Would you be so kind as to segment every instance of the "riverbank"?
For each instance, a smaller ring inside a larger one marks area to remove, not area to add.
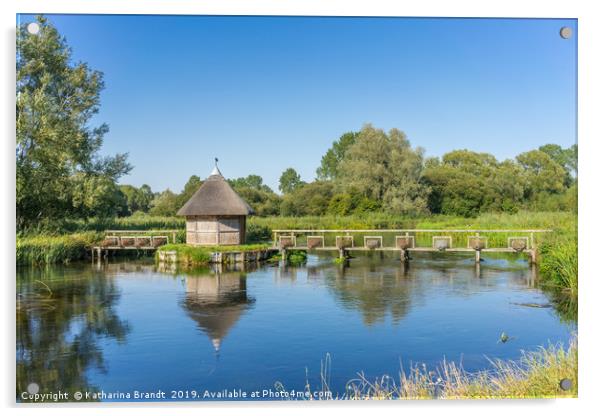
[[[553,233],[538,236],[538,244],[541,282],[549,287],[576,301],[578,292],[577,259],[577,215],[569,212],[532,212],[522,211],[515,214],[499,213],[483,214],[473,218],[439,215],[423,217],[406,217],[375,213],[358,216],[249,217],[247,227],[247,242],[251,244],[271,242],[273,229],[346,229],[415,228],[446,229],[450,228],[479,229],[513,228],[518,229],[538,228],[553,229]],[[106,229],[137,230],[181,229],[177,236],[178,242],[183,242],[185,237],[184,220],[178,217],[157,217],[141,215],[137,216],[104,220],[91,219],[87,221],[77,221],[65,220],[51,236],[43,234],[17,236],[17,265],[31,265],[55,263],[65,263],[84,258],[92,245],[102,239],[101,231]]]
[[[89,254],[90,249],[96,241],[101,241],[103,234],[95,232],[87,232],[83,233],[79,233],[55,236],[51,235],[37,235],[33,236],[17,237],[16,244],[16,262],[17,266],[30,265],[60,264],[65,264],[86,258]]]
[[[433,399],[495,399],[518,398],[573,398],[578,396],[578,354],[577,341],[575,336],[566,348],[562,345],[551,345],[532,352],[523,352],[520,360],[493,360],[493,370],[469,373],[459,364],[443,361],[435,370],[415,364],[409,371],[400,370],[397,377],[384,375],[376,379],[369,379],[361,373],[347,383],[347,392],[339,399],[364,400]],[[331,367],[328,356],[321,373],[322,385],[320,394],[315,397],[329,397],[328,376]],[[308,383],[306,390],[312,392]]]
[[[155,254],[156,261],[172,262],[189,266],[205,266],[211,263],[220,263],[243,262],[249,260],[266,260],[272,256],[273,249],[270,244],[248,244],[232,246],[192,246],[184,244],[169,244],[159,247]],[[241,253],[252,254],[248,259],[246,255],[239,256]],[[227,255],[232,253],[232,256]]]

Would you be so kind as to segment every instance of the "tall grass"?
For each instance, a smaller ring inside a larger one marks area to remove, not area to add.
[[[17,238],[16,247],[16,265],[37,265],[55,263],[61,263],[65,264],[72,261],[85,258],[90,249],[94,243],[102,238],[101,234],[93,232],[88,232],[69,235],[55,236],[45,236],[41,235],[35,236]]]
[[[559,238],[545,242],[540,248],[540,274],[546,278],[545,283],[554,288],[567,293],[572,297],[577,297],[578,291],[578,258],[577,241],[573,238]]]
[[[425,365],[415,365],[407,371],[402,368],[397,377],[383,376],[371,380],[360,372],[357,378],[348,381],[346,391],[337,398],[344,399],[360,400],[371,399],[381,400],[404,399],[425,399],[436,398],[451,399],[484,398],[537,398],[578,397],[578,354],[576,338],[573,338],[566,349],[560,344],[541,348],[532,352],[523,352],[522,357],[517,361],[492,360],[492,370],[469,373],[462,366],[453,362],[443,361],[436,369],[431,370]],[[310,392],[310,397],[334,397],[329,387],[330,364],[327,356],[326,365],[321,365],[321,395],[312,395],[311,385],[306,382],[306,391]],[[568,390],[561,389],[560,381],[564,379],[570,380],[572,384]]]

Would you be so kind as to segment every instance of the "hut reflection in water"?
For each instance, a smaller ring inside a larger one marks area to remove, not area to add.
[[[236,324],[244,313],[252,306],[254,299],[247,296],[246,279],[246,273],[238,269],[228,269],[224,266],[216,265],[213,270],[204,274],[187,274],[185,278],[186,284],[186,294],[182,304],[188,315],[197,323],[199,327],[210,339],[216,352],[219,352],[222,342],[229,332]]]

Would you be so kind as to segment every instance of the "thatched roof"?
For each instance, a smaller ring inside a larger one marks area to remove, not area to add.
[[[206,179],[198,190],[180,209],[176,214],[182,216],[207,215],[245,215],[254,214],[253,209],[234,191],[230,185],[224,178],[219,170],[215,167],[210,176]]]

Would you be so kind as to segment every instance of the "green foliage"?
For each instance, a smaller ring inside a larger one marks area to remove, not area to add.
[[[301,186],[305,184],[301,179],[299,174],[292,168],[289,168],[284,171],[280,177],[279,182],[279,188],[282,193],[285,194],[292,192]]]
[[[408,369],[401,369],[397,377],[386,375],[370,380],[362,373],[347,383],[347,390],[340,399],[372,400],[431,399],[436,397],[442,399],[477,399],[578,397],[578,348],[575,336],[567,347],[560,344],[541,347],[534,351],[522,352],[520,360],[493,360],[491,370],[470,373],[463,368],[461,363],[443,361],[435,368],[430,368],[423,364],[414,364]],[[560,386],[559,380],[567,379],[572,381],[571,388],[565,391]],[[323,393],[328,392],[328,374],[321,374],[322,380],[326,381]],[[311,391],[309,384],[306,388]]]
[[[562,166],[565,171],[565,186],[571,186],[577,173],[577,145],[575,144],[568,148],[564,149],[560,146],[555,144],[548,144],[539,147],[538,150],[545,153],[555,162],[559,165]]]
[[[549,155],[542,151],[538,150],[533,150],[521,154],[516,157],[517,162],[525,171],[526,186],[525,193],[528,198],[540,192],[552,193],[559,193],[564,190],[566,173],[562,166],[555,162]]]
[[[268,186],[263,183],[263,179],[258,175],[249,175],[245,177],[227,180],[233,188],[254,210],[256,215],[261,216],[278,215],[280,211],[280,197]]]
[[[287,262],[291,265],[301,265],[306,263],[307,261],[307,252],[303,250],[287,250],[286,255],[287,253]]]
[[[565,292],[573,298],[577,298],[578,294],[578,255],[576,235],[559,234],[547,240],[539,247],[540,255],[540,274],[546,278],[544,282],[555,289]]]
[[[444,155],[440,163],[431,161],[424,173],[424,180],[431,187],[432,191],[429,200],[429,208],[431,212],[468,217],[473,217],[482,212],[491,211],[498,211],[515,212],[520,205],[524,192],[522,173],[517,165],[511,161],[507,161],[500,163],[490,154],[473,152],[466,150],[451,151]]]
[[[176,198],[176,207],[177,205],[176,211],[184,205],[196,192],[201,186],[203,182],[201,181],[200,177],[196,175],[192,175],[189,179],[185,185],[183,190]]]
[[[280,209],[281,215],[287,216],[324,215],[326,211],[333,193],[334,185],[330,182],[315,181],[299,188],[283,197]]]
[[[211,253],[218,252],[241,252],[263,250],[267,249],[271,246],[268,244],[250,244],[231,246],[205,246],[201,247],[184,244],[169,244],[160,247],[157,251],[156,259],[160,251],[176,251],[177,263],[186,264],[190,266],[201,266],[209,264],[211,260]]]
[[[130,185],[120,185],[119,189],[125,200],[125,205],[118,214],[121,216],[125,216],[132,215],[136,212],[148,212],[150,209],[152,201],[154,197],[153,193],[149,185],[144,184],[140,188]]]
[[[23,237],[17,238],[16,247],[16,265],[39,265],[55,263],[61,263],[65,264],[77,260],[84,259],[95,242],[99,241],[102,237],[100,234],[90,232],[86,233],[58,236],[41,236]]]
[[[372,201],[382,201],[382,209],[387,212],[408,215],[415,215],[427,212],[427,199],[430,189],[421,182],[423,163],[423,150],[419,148],[413,150],[404,133],[396,129],[391,129],[387,135],[382,129],[377,129],[368,124],[355,136],[355,141],[346,151],[338,167],[337,182],[338,186],[348,192],[355,191]]]
[[[167,189],[156,196],[153,200],[151,204],[151,208],[149,212],[152,216],[175,216],[180,207],[178,200],[178,196],[169,189]]]
[[[16,190],[17,228],[21,230],[33,226],[40,220],[58,220],[67,216],[83,218],[93,215],[106,217],[116,215],[118,208],[116,180],[131,169],[124,154],[104,158],[99,156],[104,134],[109,130],[106,124],[91,128],[89,123],[99,110],[100,92],[104,86],[102,73],[92,70],[84,63],[73,64],[69,47],[57,31],[45,18],[40,16],[37,20],[41,29],[37,35],[29,34],[24,23],[17,29],[17,54],[16,59],[17,79],[16,118]]]
[[[338,140],[333,142],[331,147],[322,158],[320,167],[317,169],[316,173],[319,180],[335,180],[338,176],[340,163],[343,159],[348,148],[355,143],[358,132],[347,132],[341,136]]]

